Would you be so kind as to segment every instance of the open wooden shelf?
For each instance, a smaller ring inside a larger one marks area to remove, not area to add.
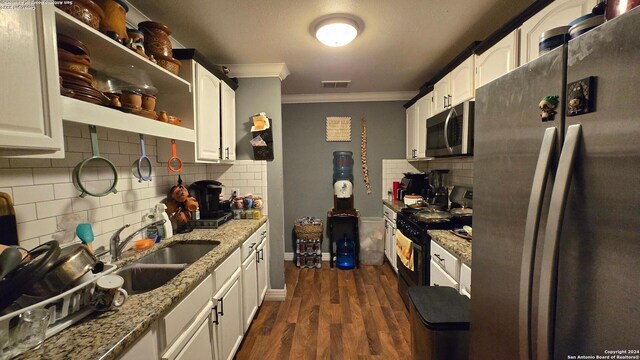
[[[61,96],[63,120],[119,130],[170,139],[178,140],[193,143],[195,142],[195,130],[146,118],[136,115],[123,112],[119,110],[93,104],[72,98]]]
[[[110,77],[123,81],[134,86],[149,85],[156,87],[161,93],[182,92],[191,92],[191,83],[175,75],[118,43],[59,9],[55,7],[56,31],[81,41],[87,46],[90,52],[91,68]]]

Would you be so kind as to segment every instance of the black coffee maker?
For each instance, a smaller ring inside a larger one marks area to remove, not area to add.
[[[224,186],[222,183],[214,180],[201,180],[190,184],[188,188],[190,196],[195,197],[199,204],[200,218],[205,220],[210,219],[216,219],[222,217],[225,213],[225,212],[220,200],[220,195]]]
[[[427,193],[429,190],[429,183],[428,176],[425,172],[416,173],[409,172],[405,173],[400,185],[400,190],[402,190],[402,196],[399,200],[403,200],[404,195],[410,195],[408,194],[419,195],[423,197],[423,198],[427,198]]]

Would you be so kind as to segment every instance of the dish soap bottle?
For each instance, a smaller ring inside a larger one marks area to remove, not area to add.
[[[158,220],[164,219],[165,221],[163,225],[159,227],[162,240],[168,239],[172,237],[173,233],[172,225],[166,212],[167,206],[163,203],[158,203],[155,207],[155,218]]]
[[[148,226],[157,220],[156,214],[154,209],[152,207],[142,218],[142,223],[146,228],[144,232],[145,238],[152,239],[155,243],[159,243],[162,237],[159,231],[158,227],[152,226]]]

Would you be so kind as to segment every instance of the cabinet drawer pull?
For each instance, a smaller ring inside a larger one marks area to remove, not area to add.
[[[452,106],[451,102],[452,104],[452,96],[450,95],[448,95],[448,106],[450,107]]]
[[[260,252],[260,260],[264,260],[264,249],[261,249]]]
[[[212,309],[214,313],[215,317],[213,321],[212,320],[213,324],[219,325],[218,310],[217,305],[212,308]]]
[[[439,254],[435,253],[434,254],[434,255],[440,262],[444,264],[445,263],[445,259],[440,256]]]
[[[220,304],[220,308],[219,315],[224,316],[224,298],[219,299],[218,301]]]
[[[251,250],[253,250],[253,249],[256,244],[255,242],[253,243],[249,246],[250,251]]]
[[[226,153],[225,157],[228,161],[229,157],[229,147],[226,147],[225,149],[225,153]]]

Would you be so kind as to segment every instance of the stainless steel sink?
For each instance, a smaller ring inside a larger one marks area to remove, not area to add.
[[[155,289],[167,283],[190,265],[212,250],[221,243],[217,242],[197,243],[176,243],[151,253],[115,272],[124,278],[124,283],[123,287],[129,295],[141,294]]]
[[[147,255],[138,260],[136,263],[149,264],[192,264],[220,244],[218,241],[214,243],[177,243],[158,250]]]
[[[176,276],[186,268],[186,265],[168,265],[148,266],[136,264],[134,263],[115,272],[115,274],[122,276],[124,279],[124,283],[123,287],[129,295],[133,295],[147,292],[155,289],[165,284]]]

